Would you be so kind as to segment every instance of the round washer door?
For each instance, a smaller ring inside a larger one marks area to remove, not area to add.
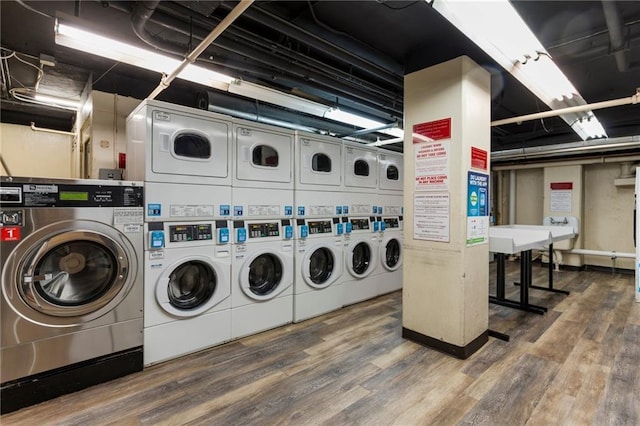
[[[310,286],[317,289],[327,288],[337,280],[342,272],[342,253],[327,245],[318,245],[308,249],[303,258],[302,263],[302,275],[305,282]]]
[[[355,241],[350,245],[346,255],[346,267],[351,275],[356,278],[363,278],[369,275],[375,268],[376,253],[375,248],[369,241]]]
[[[402,264],[402,244],[399,238],[395,237],[386,237],[380,246],[380,259],[384,268],[389,271],[394,271],[400,268]]]
[[[274,298],[281,293],[291,285],[292,265],[291,260],[276,252],[265,250],[261,250],[251,255],[244,261],[239,278],[241,289],[248,297],[257,300],[268,300]]]
[[[191,256],[174,262],[164,270],[156,285],[156,299],[164,311],[178,317],[191,317],[199,315],[209,310],[229,296],[228,285],[228,274],[220,267],[216,265],[208,258],[204,256]]]
[[[43,228],[28,236],[16,249],[3,267],[3,292],[8,303],[23,317],[38,324],[58,326],[75,326],[98,318],[114,309],[127,295],[133,286],[138,272],[138,260],[133,247],[127,238],[117,230],[99,222],[77,220],[59,222]]]

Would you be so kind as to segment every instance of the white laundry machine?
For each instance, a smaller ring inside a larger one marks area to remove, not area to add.
[[[127,148],[125,174],[128,179],[145,181],[145,221],[194,220],[217,218],[230,218],[233,156],[232,143],[232,118],[211,112],[152,100],[144,100],[129,116],[126,123]]]
[[[293,307],[293,321],[297,322],[342,308],[343,299],[342,290],[342,277],[344,265],[343,241],[342,230],[343,225],[338,217],[332,218],[318,218],[296,219],[295,262],[295,273]]]
[[[253,220],[237,220],[233,222],[234,241],[232,259],[232,282],[231,297],[232,301],[231,318],[231,337],[236,339],[293,322],[293,282],[294,278],[293,231],[292,219],[255,219]]]
[[[377,148],[364,145],[359,143],[344,141],[343,159],[344,191],[347,202],[347,209],[346,215],[353,216],[377,215],[381,213],[380,199],[378,197],[378,167]]]
[[[0,361],[1,397],[1,412],[5,413],[140,370],[143,366],[143,279],[142,275],[143,239],[143,186],[141,182],[94,180],[47,179],[2,177],[0,188],[0,256],[2,272],[2,284],[0,289],[1,343]]]
[[[295,173],[294,196],[295,204],[294,217],[299,218],[313,217],[320,218],[339,217],[343,215],[343,206],[347,205],[343,189],[343,142],[336,138],[302,132],[296,132],[294,169]]]
[[[294,179],[293,172],[294,134],[292,130],[241,120],[235,120],[233,127],[234,154],[235,162],[232,184],[232,193],[233,203],[232,216],[237,219],[293,218],[293,199]]]
[[[404,174],[403,154],[379,148],[378,152],[379,174],[378,181],[380,212],[379,240],[380,244],[379,248],[381,268],[377,270],[373,278],[379,289],[379,294],[391,292],[402,288],[403,237],[403,196]]]
[[[229,341],[231,337],[231,251],[229,222],[225,220],[190,222],[151,222],[146,224],[144,324],[144,365],[150,365]]]
[[[345,272],[342,284],[343,306],[370,299],[379,295],[378,288],[370,278],[372,274],[379,266],[379,248],[377,222],[376,217],[370,216],[351,216],[343,219],[345,225],[344,246]]]
[[[380,265],[370,278],[376,288],[379,295],[388,293],[402,289],[403,238],[403,215],[394,216],[388,215],[382,217],[380,231],[378,235],[379,240],[379,257]]]

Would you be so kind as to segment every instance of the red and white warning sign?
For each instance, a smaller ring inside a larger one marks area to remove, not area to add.
[[[21,228],[17,226],[4,226],[0,228],[0,241],[5,242],[16,241],[20,241],[21,236],[20,232]]]

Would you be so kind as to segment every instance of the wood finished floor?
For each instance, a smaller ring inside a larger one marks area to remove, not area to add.
[[[0,417],[1,425],[152,425],[317,425],[416,425],[478,424],[499,425],[640,425],[640,304],[633,302],[633,276],[608,273],[563,271],[556,274],[555,286],[572,291],[568,297],[532,289],[530,302],[549,307],[549,313],[540,316],[490,304],[490,329],[510,334],[511,342],[492,339],[467,361],[457,360],[401,338],[401,294],[397,292],[301,323],[289,325],[161,364],[137,373]],[[534,283],[546,283],[546,269],[534,263]],[[508,261],[508,284],[518,278],[517,264]],[[507,296],[517,300],[517,288],[509,285]]]

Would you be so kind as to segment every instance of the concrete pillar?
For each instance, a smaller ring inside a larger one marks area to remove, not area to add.
[[[403,288],[403,336],[433,348],[463,359],[474,353],[488,340],[488,225],[489,218],[488,193],[470,196],[474,176],[490,176],[490,74],[467,57],[459,58],[406,75],[404,83],[405,115],[405,138],[404,145],[405,179],[404,183],[405,217]],[[487,208],[480,215],[469,213],[483,202],[484,195]],[[424,142],[424,135],[437,140]]]

